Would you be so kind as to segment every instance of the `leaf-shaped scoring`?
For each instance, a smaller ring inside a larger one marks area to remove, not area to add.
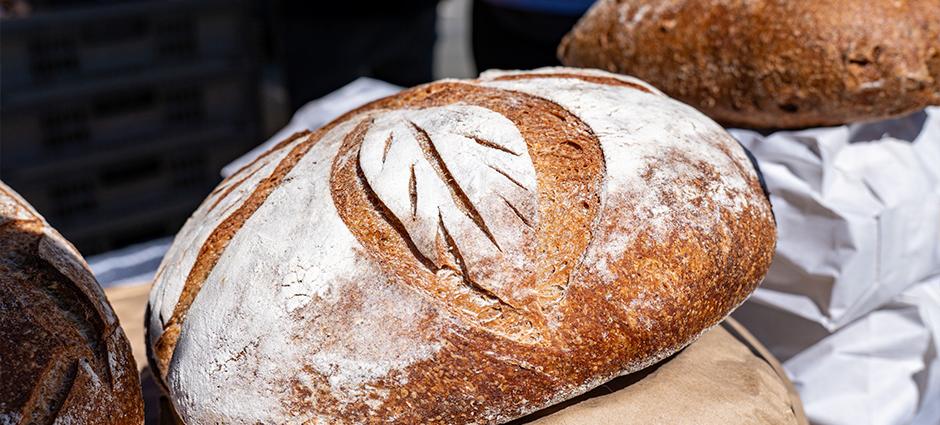
[[[495,294],[509,295],[501,289],[501,283],[531,268],[523,252],[525,246],[533,243],[538,217],[535,171],[523,137],[511,121],[499,113],[477,106],[457,104],[426,109],[385,111],[375,116],[364,137],[359,154],[359,163],[367,183],[376,195],[401,224],[426,264],[433,264],[436,273],[447,268],[471,280],[473,284]],[[449,256],[457,261],[459,267],[450,266]]]

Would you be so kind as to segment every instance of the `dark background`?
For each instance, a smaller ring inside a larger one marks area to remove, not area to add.
[[[0,28],[0,178],[23,196],[86,255],[174,233],[220,179],[218,169],[263,139],[259,92],[262,68],[266,55],[263,5],[249,1],[115,1],[111,2],[33,1],[17,16],[5,15]]]

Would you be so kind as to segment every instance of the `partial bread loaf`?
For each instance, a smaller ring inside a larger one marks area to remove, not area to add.
[[[639,80],[601,72],[554,68],[526,72],[491,72],[470,81],[447,80],[413,88],[350,112],[315,132],[295,134],[223,182],[198,209],[177,236],[158,273],[151,295],[150,335],[156,368],[182,418],[188,423],[500,423],[575,396],[614,377],[640,369],[680,349],[724,317],[754,289],[766,271],[773,253],[775,230],[770,205],[742,148],[719,125]]]
[[[787,128],[830,125],[883,118],[910,112],[940,102],[940,0],[832,0],[810,1],[765,0],[599,0],[559,45],[559,57],[565,65],[598,68],[633,75],[651,82],[669,95],[686,102],[726,125],[762,128]]]
[[[127,340],[101,289],[79,253],[21,198],[8,187],[0,182],[0,424],[143,424],[143,404],[137,369]]]

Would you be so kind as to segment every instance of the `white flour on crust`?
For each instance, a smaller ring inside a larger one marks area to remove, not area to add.
[[[151,341],[155,341],[163,334],[163,324],[170,319],[180,296],[188,275],[194,265],[200,249],[208,237],[231,212],[240,205],[262,180],[271,174],[277,165],[295,145],[306,138],[300,138],[282,149],[252,163],[228,178],[207,198],[191,216],[177,234],[154,279],[154,287],[151,291],[149,301],[152,317],[149,328]],[[240,182],[238,188],[228,192],[228,187]]]
[[[522,136],[509,119],[487,108],[458,104],[434,108],[371,111],[353,116],[326,133],[301,159],[231,239],[187,313],[166,380],[181,416],[193,423],[230,423],[326,421],[316,413],[316,391],[306,392],[297,412],[285,405],[285,400],[297,400],[292,387],[329,389],[337,404],[363,402],[372,410],[380,407],[384,396],[368,387],[376,379],[404,383],[408,376],[399,372],[440,352],[443,329],[455,325],[421,293],[391,280],[368,255],[336,211],[330,187],[331,167],[345,136],[365,120],[369,120],[360,149],[350,152],[364,174],[364,181],[402,226],[420,254],[441,266],[437,245],[445,231],[466,257],[470,276],[497,295],[513,289],[500,286],[532,268],[520,251],[534,247],[538,221],[536,175]],[[598,222],[611,219],[603,211],[627,211],[636,228],[596,238],[584,254],[584,266],[593,268],[610,283],[618,278],[606,264],[629,247],[639,230],[663,240],[679,226],[694,225],[706,230],[721,222],[720,211],[739,212],[755,200],[745,177],[725,172],[700,190],[676,181],[686,181],[702,172],[691,165],[656,168],[666,151],[725,170],[749,164],[743,152],[721,128],[693,109],[666,97],[643,81],[596,71],[546,67],[528,74],[572,74],[616,79],[650,91],[546,75],[536,79],[494,80],[515,72],[486,72],[476,85],[526,93],[555,102],[584,121],[599,139],[606,167]],[[197,211],[180,232],[158,276],[151,298],[154,313],[150,325],[154,340],[172,314],[196,256],[208,236],[303,138],[230,177]],[[244,183],[226,196],[228,186],[244,179]],[[668,203],[659,189],[672,187]],[[692,204],[703,197],[710,200],[703,207]]]
[[[718,125],[691,107],[657,93],[651,94],[633,88],[603,85],[572,78],[495,80],[499,77],[520,74],[516,72],[489,72],[484,74],[485,86],[522,92],[553,101],[575,114],[588,125],[599,139],[604,155],[607,173],[602,198],[603,210],[631,211],[639,225],[623,233],[612,233],[592,244],[585,253],[585,264],[593,265],[609,282],[619,278],[606,267],[609,259],[620,255],[633,241],[638,232],[645,231],[660,241],[681,226],[693,225],[712,232],[712,225],[722,225],[721,210],[738,213],[746,206],[763,200],[757,199],[742,176],[731,173],[721,173],[717,179],[708,179],[706,191],[676,182],[694,177],[700,172],[684,161],[669,167],[656,167],[666,152],[672,151],[683,154],[689,161],[700,161],[717,169],[734,169],[735,163],[752,168],[741,147]],[[669,188],[670,201],[661,198],[656,188]],[[597,71],[564,71],[586,75],[597,75]],[[731,159],[718,146],[723,144],[732,154]],[[708,205],[696,205],[695,200],[706,200]],[[623,80],[633,83],[639,80]]]
[[[349,394],[347,402],[355,400],[363,384],[432,355],[439,346],[437,342],[424,341],[411,330],[418,313],[428,309],[414,292],[391,286],[376,265],[356,251],[362,248],[335,210],[330,193],[330,169],[343,137],[356,122],[349,121],[333,129],[312,147],[232,239],[187,314],[167,378],[170,389],[175,395],[180,414],[195,423],[216,422],[234,423],[296,421],[279,400],[289,397],[290,383],[305,373],[299,369],[307,365],[326,378],[336,394]],[[314,314],[323,311],[334,311],[315,320],[296,320],[293,315],[305,309]],[[364,296],[363,300],[354,306],[338,304],[355,289]],[[271,278],[287,271],[292,269],[294,276],[279,282]],[[312,383],[317,377],[307,377],[306,382]],[[344,329],[349,333],[336,335]]]

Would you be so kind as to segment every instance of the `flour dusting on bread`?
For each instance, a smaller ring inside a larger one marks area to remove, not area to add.
[[[449,80],[413,88],[346,114],[323,129],[292,139],[225,181],[184,226],[164,262],[151,297],[153,340],[175,331],[174,343],[164,345],[165,381],[180,415],[191,423],[369,423],[502,423],[584,392],[607,379],[634,371],[678,350],[722,318],[754,288],[769,264],[774,234],[769,205],[740,146],[716,124],[640,80],[599,71],[547,68],[529,72],[486,72],[476,81]],[[190,269],[208,266],[201,282]]]

